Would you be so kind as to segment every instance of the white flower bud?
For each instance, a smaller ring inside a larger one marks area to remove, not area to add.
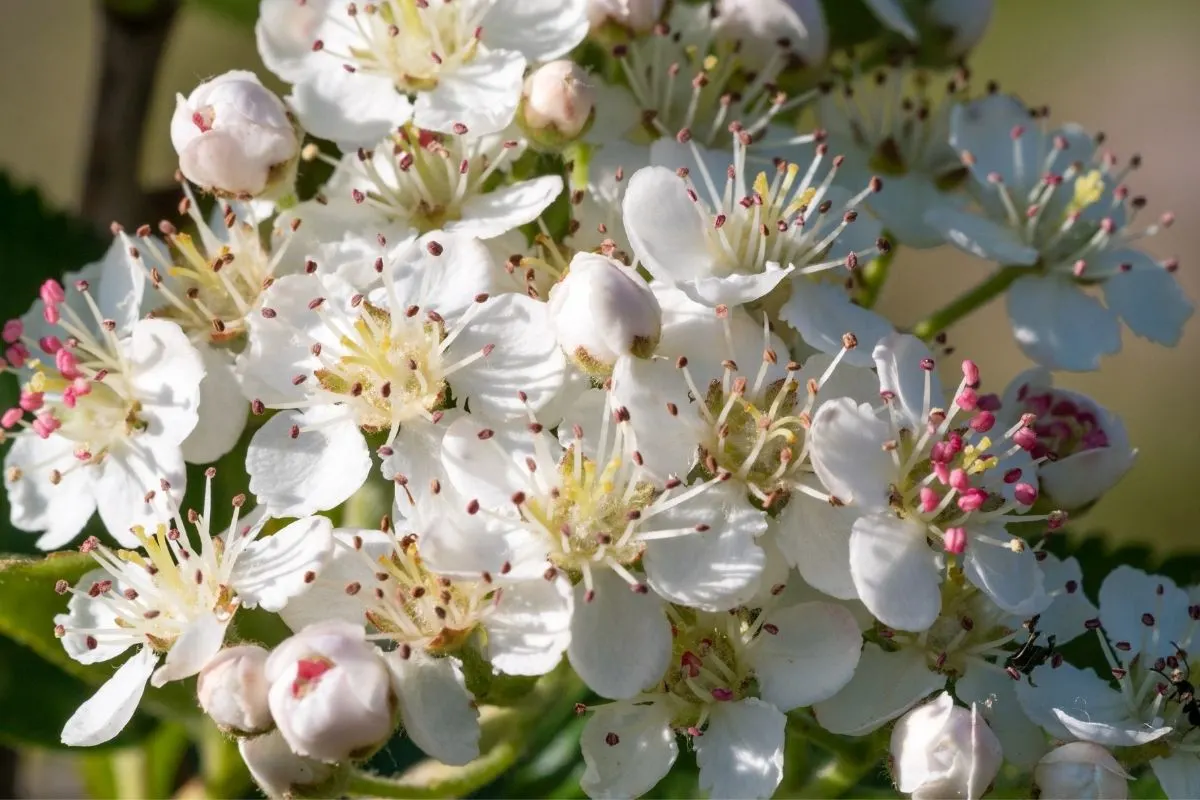
[[[717,6],[718,14],[715,24],[718,35],[725,39],[743,41],[743,46],[738,56],[750,66],[761,67],[769,62],[782,45],[803,59],[807,65],[823,64],[828,53],[829,38],[824,16],[819,0],[719,0]]]
[[[1128,781],[1131,777],[1108,750],[1102,746],[1091,742],[1072,742],[1054,749],[1043,758],[1034,769],[1034,782],[1042,798],[1053,800],[1060,798],[1078,798],[1082,800],[1123,800],[1128,797]]]
[[[949,693],[943,692],[933,700],[912,710],[899,720],[893,730],[890,746],[893,774],[899,791],[910,794],[916,800],[955,797],[980,798],[998,773],[1003,757],[1000,743],[974,705],[969,709],[957,706]]]
[[[171,123],[171,139],[180,159],[180,169],[187,179],[206,190],[225,196],[257,196],[291,183],[299,151],[297,131],[283,102],[261,84],[255,74],[244,71],[231,71],[199,85],[187,99],[177,94],[176,107]]]
[[[336,762],[367,757],[391,737],[398,718],[398,701],[393,688],[391,674],[379,651],[367,641],[360,627],[341,621],[328,621],[308,626],[279,645],[270,655],[266,664],[266,675],[270,685],[268,697],[270,710],[280,733],[296,754],[326,762]]]
[[[636,33],[647,33],[659,21],[663,13],[665,0],[588,0],[587,14],[593,29],[610,22]]]
[[[330,797],[339,796],[341,779],[346,773],[345,766],[329,764],[296,755],[277,730],[261,736],[240,739],[238,743],[239,751],[254,780],[268,797]]]
[[[268,703],[265,665],[269,651],[257,645],[243,645],[225,648],[206,664],[198,676],[197,693],[200,706],[222,730],[238,734],[254,734],[269,730],[273,723]]]
[[[525,80],[521,109],[521,125],[538,144],[558,146],[579,136],[590,123],[593,117],[596,99],[595,90],[588,75],[580,66],[569,60],[556,60],[538,67]]]
[[[567,275],[551,289],[548,303],[552,327],[563,350],[581,369],[590,374],[607,374],[620,356],[649,357],[657,347],[661,333],[662,311],[650,287],[632,270],[612,259],[594,253],[577,253],[571,261]]]
[[[991,18],[995,0],[934,0],[928,10],[928,18],[934,26],[949,34],[946,53],[949,58],[957,58],[966,54],[976,46],[983,37]]]

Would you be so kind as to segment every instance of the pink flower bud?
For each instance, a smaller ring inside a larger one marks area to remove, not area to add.
[[[967,537],[965,529],[961,527],[953,527],[945,530],[944,535],[944,546],[945,552],[957,555],[964,553],[967,543]]]

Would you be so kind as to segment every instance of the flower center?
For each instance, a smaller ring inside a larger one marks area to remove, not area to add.
[[[1022,387],[1018,394],[1018,400],[1027,412],[1037,415],[1037,419],[1032,428],[1038,439],[1029,453],[1035,458],[1061,458],[1080,452],[1109,446],[1108,437],[1095,414],[1068,397],[1049,391],[1034,393],[1029,392],[1027,387]]]
[[[314,41],[314,49],[327,52],[344,61],[345,70],[388,77],[400,92],[410,94],[435,88],[443,71],[455,69],[470,62],[477,52],[481,30],[479,23],[490,7],[487,3],[471,4],[414,0],[382,0],[378,3],[348,4],[346,9],[347,19],[335,21],[334,27],[328,29],[328,38]]]
[[[296,674],[291,687],[292,697],[298,699],[304,697],[314,689],[323,675],[335,666],[329,659],[319,656],[314,656],[309,658],[301,659],[296,664]]]
[[[676,712],[672,720],[673,727],[691,732],[701,730],[712,703],[735,701],[747,696],[751,688],[752,679],[738,663],[738,643],[728,632],[717,625],[682,624],[673,626],[674,637],[672,664],[663,679],[663,690],[679,702],[672,704]],[[675,609],[680,616],[691,613],[684,610]]]

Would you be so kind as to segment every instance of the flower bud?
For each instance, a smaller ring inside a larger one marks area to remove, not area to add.
[[[965,55],[977,45],[985,33],[993,11],[994,0],[935,0],[928,8],[928,20],[942,35],[946,36],[946,56],[951,59],[959,58]]]
[[[548,303],[552,327],[563,350],[584,372],[594,375],[606,375],[619,358],[626,355],[647,358],[655,351],[661,334],[662,311],[650,287],[636,273],[613,259],[593,253],[577,253],[571,261],[567,275],[551,289]]]
[[[268,696],[270,710],[280,733],[297,755],[328,762],[365,758],[385,743],[392,733],[398,720],[398,700],[393,689],[390,672],[379,651],[367,641],[361,627],[340,621],[328,621],[308,626],[279,645],[266,661],[266,676],[270,684]]]
[[[238,745],[240,753],[254,780],[268,797],[340,797],[343,779],[348,773],[348,765],[329,764],[296,755],[277,730],[261,736],[240,739]]]
[[[1041,797],[1050,800],[1057,798],[1078,798],[1086,800],[1123,800],[1128,797],[1128,781],[1131,777],[1108,750],[1102,746],[1091,742],[1073,742],[1058,747],[1043,757],[1034,770],[1034,784]]]
[[[189,181],[220,196],[242,197],[262,195],[272,190],[288,190],[293,180],[299,152],[298,132],[282,100],[262,85],[254,74],[246,71],[231,71],[199,85],[187,99],[177,94],[176,107],[171,123],[171,139],[180,159],[180,170]]]
[[[828,53],[829,37],[823,12],[819,0],[718,0],[715,26],[719,38],[743,42],[739,57],[750,67],[760,68],[769,62],[781,45],[800,57],[808,65],[817,65],[824,62]]]
[[[520,114],[521,127],[537,144],[548,147],[559,147],[581,135],[594,118],[595,91],[586,72],[571,60],[558,60],[543,65],[534,70],[525,81]]]
[[[197,692],[200,705],[222,731],[243,735],[261,733],[271,728],[273,723],[268,703],[268,688],[265,673],[265,665],[268,655],[268,651],[258,645],[241,645],[223,649],[207,663],[198,675]]]
[[[648,33],[662,16],[666,0],[588,0],[587,13],[591,27],[595,29],[610,23],[634,33]]]
[[[1003,757],[1000,743],[974,705],[969,709],[957,706],[949,693],[943,692],[931,701],[910,711],[897,722],[892,734],[890,746],[893,775],[899,791],[910,794],[918,800],[951,797],[980,798],[998,773]]]

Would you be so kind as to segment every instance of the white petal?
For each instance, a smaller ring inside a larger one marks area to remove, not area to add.
[[[719,305],[740,306],[762,298],[768,294],[792,274],[793,268],[769,264],[764,272],[747,274],[735,273],[724,276],[702,276],[687,280],[679,281],[677,285],[692,300],[710,307],[715,307]]]
[[[854,617],[848,609],[831,603],[809,602],[777,609],[766,613],[766,624],[775,626],[777,633],[762,631],[751,655],[762,699],[783,711],[809,705],[832,697],[851,680],[860,657],[862,638]]]
[[[1182,800],[1189,798],[1200,797],[1200,760],[1194,752],[1182,751],[1166,757],[1157,758],[1151,761],[1151,769],[1158,780],[1161,789],[1167,797],[1173,800]]]
[[[945,206],[930,208],[924,215],[925,222],[941,233],[947,242],[976,257],[995,262],[1000,265],[1032,265],[1039,259],[1038,251],[1024,242],[1017,232],[1007,226],[975,213]]]
[[[1188,613],[1189,597],[1168,578],[1148,574],[1127,565],[1120,565],[1110,572],[1103,581],[1098,596],[1100,616],[1106,634],[1111,642],[1127,641],[1131,646],[1124,658],[1131,659],[1151,646],[1152,642],[1157,644],[1157,652],[1146,652],[1151,659],[1173,653],[1174,647],[1168,642],[1183,640],[1190,627]],[[1143,622],[1143,615],[1148,613],[1153,616],[1154,629]]]
[[[446,223],[445,230],[485,239],[498,237],[538,218],[563,190],[562,178],[556,175],[548,175],[498,188],[491,192],[472,196],[462,205],[462,219]]]
[[[353,419],[341,409],[333,407],[316,407],[303,414],[296,412],[279,412],[254,434],[247,451],[246,468],[250,478],[249,489],[270,511],[273,516],[302,516],[339,505],[360,488],[367,478],[371,467],[371,459],[364,439]],[[290,432],[293,426],[299,426],[302,432],[294,439]]]
[[[1118,314],[1134,333],[1151,341],[1168,346],[1179,344],[1184,324],[1192,316],[1194,309],[1174,275],[1140,251],[1127,250],[1121,254],[1123,262],[1132,265],[1132,269],[1115,273],[1104,282],[1105,300],[1110,310]]]
[[[452,658],[434,658],[414,649],[408,659],[401,658],[398,651],[393,651],[385,656],[393,675],[405,732],[423,752],[447,765],[464,765],[479,756],[479,712],[474,706],[474,699],[468,690],[458,664]]]
[[[473,305],[478,294],[496,292],[495,267],[491,253],[483,243],[471,235],[444,230],[431,232],[413,240],[399,242],[394,248],[389,245],[387,264],[395,300],[401,306],[415,305],[422,309],[435,311],[448,321],[457,321]],[[371,262],[379,249],[376,239],[372,236],[343,241],[339,248],[347,268]],[[436,256],[429,249],[434,240],[440,247]],[[379,305],[390,304],[391,300],[382,300]],[[333,267],[332,263],[321,261],[322,265]]]
[[[843,334],[854,333],[858,341],[857,347],[847,352],[842,363],[863,367],[872,366],[871,353],[878,342],[893,331],[893,327],[885,318],[870,310],[854,304],[841,286],[799,276],[791,281],[791,294],[780,310],[780,318],[797,331],[805,343],[823,353],[835,354],[843,350]]]
[[[4,459],[5,473],[19,467],[21,477],[17,480],[5,480],[11,525],[23,531],[44,531],[36,545],[43,550],[58,549],[76,537],[95,511],[94,486],[99,476],[99,469],[79,465],[73,454],[76,443],[57,434],[44,439],[30,431],[15,435]],[[57,482],[51,482],[51,475],[56,469],[61,477]]]
[[[686,382],[672,360],[623,357],[617,361],[613,371],[612,402],[629,410],[636,448],[642,454],[645,468],[661,481],[672,475],[688,475],[693,465],[699,443],[705,432],[699,416],[691,407]],[[666,409],[666,402],[674,402],[680,413],[672,415]],[[584,427],[586,435],[593,426]]]
[[[131,526],[142,525],[150,529],[168,518],[168,510],[162,498],[157,494],[147,503],[147,493],[151,490],[158,492],[161,480],[167,481],[176,497],[182,496],[186,488],[186,471],[181,452],[177,446],[134,439],[111,451],[100,465],[94,489],[98,512],[105,527],[123,546],[137,548],[140,543],[130,532]],[[150,448],[148,444],[159,444],[158,448]]]
[[[1090,741],[1110,747],[1132,747],[1154,741],[1172,732],[1172,728],[1168,726],[1156,728],[1132,719],[1119,720],[1113,723],[1078,718],[1059,708],[1052,708],[1053,713],[1073,737],[1086,741]]]
[[[905,13],[901,5],[895,0],[865,0],[867,5],[878,19],[888,28],[901,34],[910,41],[916,43],[919,39],[919,34]]]
[[[1050,601],[1043,586],[1043,578],[1033,551],[1027,547],[1016,553],[1007,544],[1012,538],[999,522],[968,528],[968,541],[964,569],[967,579],[982,590],[1003,610],[1026,617],[1044,610]]]
[[[955,106],[951,114],[950,127],[950,144],[955,150],[971,152],[970,169],[984,192],[990,194],[996,191],[988,182],[988,175],[998,172],[1011,194],[1021,198],[1042,178],[1042,153],[1050,151],[1044,144],[1044,137],[1036,125],[1032,124],[1029,109],[1015,97],[997,93],[987,95],[975,101]],[[1024,129],[1022,135],[1014,142],[1012,132],[1018,127]]]
[[[564,386],[567,362],[552,333],[545,304],[524,295],[506,294],[486,300],[448,351],[461,358],[481,350],[489,344],[496,347],[489,355],[450,376],[450,383],[459,399],[469,399],[472,413],[523,414],[527,405],[536,411],[551,400]],[[528,401],[522,403],[518,394],[523,391]]]
[[[97,692],[75,711],[65,724],[61,736],[62,743],[71,746],[93,746],[110,740],[120,733],[133,716],[144,692],[146,683],[157,663],[157,657],[150,648],[144,647],[125,662]]]
[[[579,785],[592,798],[625,798],[638,797],[648,792],[668,773],[678,754],[676,738],[671,726],[670,706],[666,703],[635,704],[627,703],[609,703],[601,706],[591,713],[580,737],[580,744],[586,768]]]
[[[850,542],[851,572],[861,600],[880,621],[892,628],[910,631],[923,631],[933,624],[941,609],[940,575],[934,555],[926,541],[923,528],[917,523],[899,520],[884,513],[860,518],[853,526]]]
[[[228,353],[209,347],[200,347],[199,351],[203,360],[205,376],[200,385],[199,411],[197,424],[182,444],[183,457],[188,463],[202,464],[215,461],[234,448],[245,427],[250,407],[246,401],[234,370],[234,361]]]
[[[1061,739],[1073,738],[1054,711],[1064,711],[1081,720],[1100,720],[1108,722],[1129,721],[1129,712],[1121,693],[1115,690],[1092,671],[1076,668],[1067,662],[1056,668],[1046,665],[1036,668],[1031,675],[1032,683],[1024,680],[1015,682],[1018,701],[1029,718],[1044,728],[1051,736]]]
[[[311,584],[309,573],[319,576],[332,556],[333,546],[332,523],[327,517],[312,516],[297,520],[272,535],[258,539],[244,548],[234,566],[230,581],[245,605],[252,608],[259,606],[270,612],[278,612],[294,597],[307,590]]]
[[[133,390],[143,407],[142,414],[148,425],[145,433],[175,444],[182,443],[197,424],[201,381],[205,374],[204,364],[199,353],[177,324],[164,320],[147,319],[136,322],[128,338],[122,342],[122,351],[129,364]]]
[[[911,335],[895,333],[882,340],[872,354],[878,373],[881,392],[889,392],[895,395],[893,406],[912,431],[917,432],[924,430],[929,410],[944,404],[944,390],[936,371],[927,370],[921,365],[926,359],[933,360],[933,354],[921,340]]]
[[[1086,631],[1085,621],[1099,617],[1098,609],[1087,598],[1082,588],[1082,573],[1078,561],[1073,557],[1062,560],[1048,552],[1039,565],[1043,573],[1043,585],[1053,598],[1050,606],[1042,614],[1037,628],[1047,637],[1053,635],[1060,645],[1081,635]]]
[[[373,147],[393,129],[408,122],[412,115],[412,106],[406,97],[398,92],[389,78],[360,71],[350,73],[334,63],[312,71],[294,86],[292,95],[286,98],[306,130],[315,136],[332,140],[344,151],[353,151],[359,147]]]
[[[686,533],[670,538],[649,541],[643,558],[647,581],[653,590],[671,602],[708,611],[723,611],[742,604],[755,595],[764,563],[763,550],[755,544],[755,539],[767,531],[766,515],[749,504],[743,491],[732,480],[712,487],[698,497],[652,518],[648,525],[651,530],[693,528],[697,525],[712,525],[708,531]]]
[[[403,516],[411,516],[410,508],[430,502],[433,496],[433,481],[445,484],[446,476],[441,460],[443,437],[452,422],[463,414],[456,409],[447,409],[437,424],[425,424],[421,421],[401,426],[391,445],[392,453],[382,459],[380,467],[382,476],[388,481],[405,480],[404,489],[398,492],[397,501],[403,503]],[[407,501],[410,495],[413,502]]]
[[[890,455],[882,449],[882,444],[893,436],[891,425],[878,418],[870,405],[860,405],[850,398],[838,398],[819,405],[808,434],[814,471],[826,488],[843,503],[852,504],[858,509],[885,509],[887,505],[890,485],[895,482],[897,469]]]
[[[62,625],[68,629],[87,630],[99,628],[116,629],[117,611],[105,600],[90,597],[87,593],[94,583],[113,579],[113,591],[122,592],[128,587],[104,569],[94,569],[84,574],[75,585],[79,592],[71,595],[67,605],[68,613],[55,615],[54,625]],[[77,633],[67,633],[60,640],[66,653],[73,659],[83,664],[93,664],[108,660],[121,654],[129,647],[142,641],[140,635],[131,632],[128,637],[108,636],[94,640],[95,647],[88,647],[89,634]]]
[[[456,124],[465,124],[471,134],[478,136],[497,132],[506,127],[512,119],[521,96],[522,78],[526,65],[525,57],[516,51],[499,50],[479,53],[474,59],[452,71],[443,71],[439,76],[437,88],[418,94],[414,110],[414,122],[418,127],[445,133],[453,133]]]
[[[858,595],[851,575],[849,542],[852,526],[858,515],[854,509],[833,507],[827,502],[797,491],[790,497],[788,504],[780,514],[777,526],[779,547],[789,564],[797,568],[804,581],[817,590],[840,599],[857,599]]]
[[[197,674],[220,650],[223,643],[229,618],[221,619],[214,614],[208,613],[190,622],[169,649],[163,665],[154,671],[150,681],[153,686],[160,687],[171,681],[180,680]]]
[[[1105,308],[1095,299],[1063,277],[1022,277],[1010,287],[1007,302],[1008,315],[1018,344],[1027,356],[1041,365],[1054,369],[1084,371],[1098,369],[1101,356],[1118,352],[1121,346],[1118,321],[1115,313]]]
[[[924,651],[916,648],[904,648],[895,652],[884,652],[873,644],[866,644],[852,679],[836,696],[813,706],[818,722],[826,729],[834,733],[858,736],[874,730],[903,713],[927,695],[945,685],[945,678],[929,669]]]
[[[782,779],[786,717],[776,707],[755,698],[748,698],[737,702],[719,703],[712,707],[709,723],[702,736],[694,739],[701,790],[715,798],[770,798]]]
[[[632,697],[663,678],[670,660],[672,643],[671,630],[661,599],[652,593],[637,594],[620,578],[607,569],[593,570],[595,595],[591,602],[585,602],[583,583],[577,585],[568,654],[572,667],[592,690],[605,697],[617,699]]]
[[[392,554],[395,544],[393,535],[376,530],[354,529],[338,529],[332,533],[335,540],[329,560],[323,567],[318,577],[305,592],[291,598],[278,614],[292,631],[299,631],[308,625],[328,620],[341,620],[360,627],[365,623],[364,612],[367,606],[362,596],[346,594],[346,585],[356,582],[369,587],[375,580],[372,564],[381,558]],[[353,543],[356,537],[362,540],[361,552],[354,550]]]
[[[471,415],[461,417],[448,427],[442,441],[442,460],[451,485],[467,500],[476,499],[485,506],[502,507],[510,505],[513,492],[529,489],[531,479],[525,462],[527,458],[535,458],[534,435],[518,422],[494,423]],[[547,446],[557,449],[557,445],[549,433],[541,433]],[[554,467],[538,463],[539,470]]]
[[[491,663],[495,669],[510,675],[544,675],[557,666],[570,641],[570,628],[573,605],[573,594],[569,583],[560,578],[553,581],[533,580],[502,586],[499,603],[486,619],[488,651]]]
[[[132,258],[129,249],[130,245],[127,237],[117,236],[99,264],[98,275],[98,287],[94,285],[90,289],[103,318],[113,320],[119,332],[129,331],[141,316],[146,278],[146,272],[140,259],[147,259],[146,263],[153,263],[154,252],[170,260],[162,243],[150,238],[139,238],[136,245],[139,252],[139,259]]]
[[[1036,724],[1025,714],[1016,697],[1016,683],[1006,674],[997,670],[971,665],[963,675],[955,681],[954,692],[958,699],[968,704],[975,703],[1002,745],[1005,759],[1025,769],[1031,768],[1049,749],[1046,737]]]
[[[636,254],[644,266],[656,279],[669,283],[679,283],[712,275],[715,261],[707,249],[704,224],[693,202],[688,198],[686,186],[672,169],[652,166],[639,170],[630,178],[623,203],[623,217],[627,234]]]
[[[484,44],[491,48],[504,48],[520,52],[531,62],[552,60],[565,55],[584,39],[589,27],[585,0],[523,0],[519,3],[498,3],[492,6],[482,23]]]
[[[843,397],[849,397],[861,403],[874,403],[878,401],[880,388],[878,377],[871,369],[847,366],[846,361],[842,360],[827,378],[825,374],[833,363],[834,356],[818,352],[805,360],[801,369],[794,377],[798,386],[806,386],[810,380],[818,381],[818,395],[821,400]],[[867,366],[874,367],[873,361]]]

